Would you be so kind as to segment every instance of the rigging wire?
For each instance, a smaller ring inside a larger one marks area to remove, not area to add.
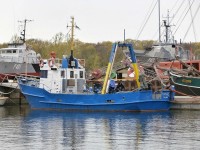
[[[173,37],[178,30],[180,26],[184,20],[190,9],[194,2],[194,0],[193,0],[191,5],[189,5],[189,7],[182,19],[180,23],[174,32],[173,35]],[[186,10],[185,8],[184,12]],[[187,8],[187,7],[186,6],[186,8]]]
[[[196,43],[196,31],[195,33],[196,29],[195,31],[194,21],[193,18],[194,20],[191,8],[190,11],[191,21],[193,29],[193,30],[195,41]],[[188,0],[189,6],[190,4],[190,0]]]
[[[177,0],[173,6],[172,5],[171,11],[175,8],[178,3],[179,0]]]
[[[177,22],[176,23],[177,25],[180,21],[182,17],[183,19],[184,12],[186,12],[187,8],[188,5],[186,3],[186,6],[182,13],[181,14]],[[184,2],[186,1],[182,1],[182,5]]]
[[[139,30],[138,31],[136,38],[137,36],[138,38],[139,33],[142,29],[142,25],[146,22],[144,21],[147,20],[147,17],[150,12],[152,8],[151,8],[153,5],[154,0],[153,0],[146,15],[145,18],[142,23]]]
[[[171,23],[175,17],[178,13],[180,9],[185,1],[182,1],[182,2],[178,8],[175,12],[173,17],[170,21],[170,25]]]
[[[156,2],[153,7],[150,11],[148,11],[148,13],[149,14],[148,17],[146,17],[147,19],[145,19],[146,20],[141,28],[141,30],[139,30],[140,32],[137,34],[136,40],[138,40],[142,32],[143,32],[144,28],[146,25],[149,19],[150,19],[151,14],[153,13],[154,10],[156,5],[157,5],[157,0],[156,0]],[[152,7],[153,4],[153,1],[150,8]],[[149,12],[151,12],[149,13]]]
[[[184,36],[183,41],[184,41],[186,37],[191,26],[192,25],[195,18],[200,8],[200,3],[195,13],[194,17],[193,17],[191,22],[187,30],[187,31]],[[196,40],[196,39],[195,38],[195,40]]]

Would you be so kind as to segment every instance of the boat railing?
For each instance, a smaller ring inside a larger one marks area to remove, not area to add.
[[[61,64],[62,60],[63,59],[55,58],[55,63],[60,64]]]
[[[34,76],[23,74],[17,74],[16,77],[20,83],[21,83],[32,86],[37,86],[38,88],[39,82],[39,77],[38,76]]]
[[[50,92],[51,92],[52,89],[50,87],[43,83],[39,83],[39,87],[41,87],[46,90]]]
[[[28,75],[25,73],[21,73],[19,74],[14,75],[18,78],[28,78],[39,79],[41,77],[32,75]]]
[[[21,74],[17,77],[20,78],[20,82],[24,84],[37,87],[41,87],[46,90],[50,92],[51,92],[52,89],[48,86],[42,83],[40,83],[40,80],[38,76],[31,76],[23,74]]]

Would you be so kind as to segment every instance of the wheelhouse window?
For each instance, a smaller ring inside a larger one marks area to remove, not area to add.
[[[79,76],[80,74],[80,78],[83,78],[83,71],[80,71],[80,72]]]
[[[70,78],[74,78],[74,71],[70,71]]]
[[[63,69],[61,72],[61,78],[65,78],[65,71]]]
[[[47,70],[41,70],[40,75],[41,78],[47,78],[48,72]]]
[[[7,50],[7,53],[12,53],[12,50]]]

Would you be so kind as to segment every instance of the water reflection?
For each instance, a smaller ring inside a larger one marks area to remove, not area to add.
[[[0,141],[1,149],[10,149],[12,148],[21,150],[32,149],[71,149],[82,150],[86,149],[88,150],[92,149],[99,150],[106,149],[110,150],[115,149],[159,149],[199,149],[200,143],[199,144],[200,134],[200,111],[177,111],[163,112],[141,113],[124,113],[82,112],[67,112],[51,111],[31,110],[27,107],[0,107],[0,134],[2,138]]]
[[[48,111],[44,111],[34,110],[36,111],[31,111],[25,119],[25,124],[23,127],[27,133],[23,133],[26,137],[32,134],[30,137],[39,135],[41,139],[43,147],[50,143],[57,149],[59,146],[64,147],[69,147],[73,149],[95,149],[114,149],[128,149],[133,148],[137,149],[141,141],[147,136],[148,128],[149,124],[154,120],[161,124],[163,122],[159,122],[160,118],[168,118],[170,114],[169,112],[145,113],[104,113],[100,112],[96,113],[92,112],[62,112]],[[28,139],[29,142],[32,139]]]

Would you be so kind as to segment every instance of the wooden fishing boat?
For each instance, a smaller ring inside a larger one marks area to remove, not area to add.
[[[185,74],[186,75],[184,75],[179,72],[179,73],[170,71],[169,74],[170,74],[170,78],[171,84],[175,85],[175,88],[177,92],[177,95],[185,95],[200,96],[200,76],[189,76]]]

